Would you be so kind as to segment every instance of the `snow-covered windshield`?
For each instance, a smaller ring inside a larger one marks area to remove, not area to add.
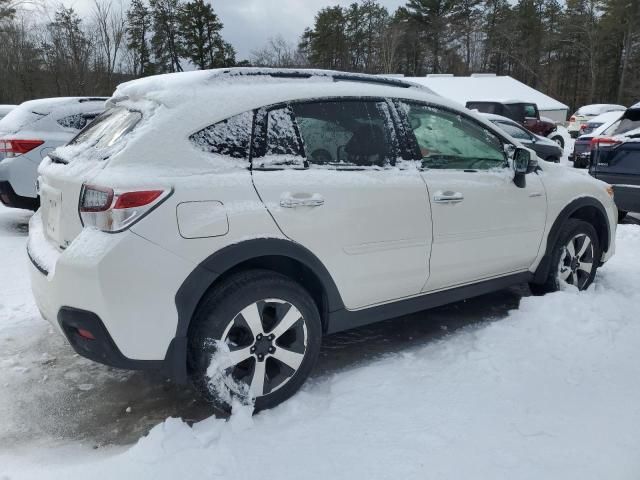
[[[142,114],[137,111],[130,110],[124,107],[115,107],[106,111],[95,119],[92,123],[70,142],[70,145],[74,145],[86,143],[97,148],[105,148],[111,146],[134,129],[135,127],[142,118]]]

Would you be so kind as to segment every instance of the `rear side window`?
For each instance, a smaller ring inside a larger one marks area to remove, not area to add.
[[[97,117],[97,114],[83,114],[79,113],[79,114],[70,115],[57,120],[57,123],[63,127],[77,130],[81,130],[94,119]]]
[[[95,119],[92,123],[70,142],[71,145],[76,144],[87,143],[97,148],[105,148],[111,146],[132,131],[142,118],[142,113],[122,107],[115,107],[106,111]]]
[[[506,158],[502,142],[498,136],[483,126],[457,113],[430,106],[410,103],[401,103],[402,107],[408,118],[408,122],[413,133],[422,158],[422,168],[434,169],[484,170],[506,166]]]
[[[207,127],[193,134],[189,137],[190,141],[200,149],[208,152],[228,156],[233,158],[248,159],[253,119],[253,112],[245,112]]]

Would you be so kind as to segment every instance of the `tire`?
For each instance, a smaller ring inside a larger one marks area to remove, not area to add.
[[[555,142],[563,149],[565,148],[565,142],[564,138],[560,135],[554,135],[548,138]]]
[[[623,221],[626,217],[628,213],[628,212],[620,210],[618,210],[618,222],[619,222]]]
[[[562,281],[577,286],[579,290],[586,290],[592,283],[597,270],[601,253],[597,232],[592,225],[584,221],[576,219],[569,219],[562,228],[555,245],[550,253],[551,257],[551,264],[546,281],[541,284],[530,283],[530,289],[535,296],[556,291],[560,288]],[[590,243],[584,246],[585,237]]]
[[[233,398],[247,405],[253,402],[255,411],[271,408],[290,398],[302,385],[315,365],[320,349],[322,333],[321,321],[316,304],[306,290],[286,276],[265,270],[250,270],[233,275],[209,291],[196,310],[189,332],[188,367],[192,383],[206,400],[225,411],[230,411]]]

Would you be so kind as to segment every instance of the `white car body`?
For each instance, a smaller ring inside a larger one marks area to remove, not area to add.
[[[17,107],[16,105],[10,105],[2,104],[4,105],[0,105],[0,120],[13,110],[13,109]]]
[[[272,71],[233,69],[229,71],[204,71],[152,77],[120,85],[109,103],[111,107],[142,111],[142,120],[125,136],[108,147],[105,155],[82,143],[59,149],[39,167],[42,208],[31,220],[28,250],[32,262],[31,275],[34,294],[42,315],[61,331],[62,310],[89,312],[100,320],[117,349],[118,359],[98,358],[74,345],[80,353],[113,365],[140,368],[164,366],[175,372],[184,368],[184,344],[190,315],[180,307],[202,287],[205,278],[223,274],[224,266],[205,266],[222,251],[225,263],[237,255],[257,255],[269,245],[285,245],[282,255],[311,255],[314,259],[310,268],[325,271],[336,290],[328,292],[325,331],[331,332],[421,308],[428,299],[452,298],[452,292],[475,295],[489,285],[495,288],[531,278],[544,258],[548,239],[571,205],[594,205],[602,212],[607,244],[599,260],[605,262],[613,255],[617,212],[604,183],[557,165],[541,163],[537,172],[527,174],[525,188],[516,187],[512,167],[471,171],[409,168],[368,168],[335,171],[327,168],[250,169],[234,158],[204,152],[188,139],[195,132],[241,113],[284,102],[338,97],[357,101],[361,96],[421,102],[457,113],[515,146],[520,145],[483,118],[424,89],[376,77],[336,75],[330,72],[310,71],[307,78],[272,76]],[[115,234],[84,226],[77,210],[84,183],[122,189],[161,188],[168,196],[130,227]],[[437,197],[457,191],[464,201],[438,203]],[[309,202],[302,208],[287,208],[299,201]],[[336,293],[340,301],[332,305]]]
[[[33,148],[23,153],[10,153],[0,150],[0,198],[6,206],[22,208],[37,208],[37,194],[36,189],[37,169],[41,161],[56,148],[69,142],[87,123],[104,110],[105,98],[89,97],[61,97],[28,101],[15,108],[0,121],[0,145],[4,151],[9,145],[4,142],[17,141],[25,141],[32,142]]]
[[[578,136],[582,125],[593,118],[608,112],[623,112],[627,109],[625,106],[613,104],[595,104],[591,105],[587,105],[580,108],[571,116],[569,124],[567,128],[568,131],[574,138]]]
[[[586,135],[593,136],[599,135],[603,132],[619,119],[624,113],[624,111],[620,111],[616,110],[616,111],[609,112],[599,115],[588,120],[585,124],[593,124],[598,125],[592,132]]]

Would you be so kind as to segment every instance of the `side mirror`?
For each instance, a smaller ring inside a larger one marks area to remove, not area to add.
[[[533,158],[530,151],[528,149],[517,147],[515,150],[513,157],[513,168],[515,173],[514,182],[518,187],[523,188],[526,186],[526,174],[534,170],[538,163]]]

